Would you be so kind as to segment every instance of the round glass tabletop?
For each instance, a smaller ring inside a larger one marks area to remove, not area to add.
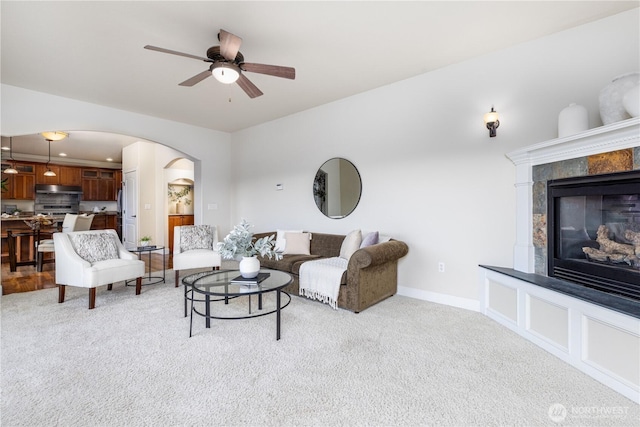
[[[261,269],[259,274],[267,276],[258,283],[246,281],[248,279],[243,279],[238,270],[221,270],[200,272],[187,276],[182,279],[183,284],[192,287],[194,291],[203,294],[218,296],[234,296],[256,294],[260,294],[281,289],[290,284],[293,280],[290,274],[281,271],[265,269]]]

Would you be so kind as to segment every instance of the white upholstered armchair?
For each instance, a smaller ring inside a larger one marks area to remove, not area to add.
[[[142,277],[145,273],[145,263],[126,250],[118,238],[116,231],[111,229],[61,233],[54,233],[55,263],[55,271],[56,283],[59,289],[59,303],[64,302],[66,286],[72,286],[89,288],[89,309],[95,308],[96,287],[107,284],[110,291],[113,283],[136,278],[136,295],[141,294]]]
[[[175,272],[175,287],[180,286],[179,276],[179,272],[183,270],[199,268],[209,268],[216,269],[221,266],[221,257],[216,248],[218,242],[217,227],[209,225],[192,225],[188,226],[174,226],[173,262],[173,268]],[[187,308],[187,289],[185,286],[185,317]]]

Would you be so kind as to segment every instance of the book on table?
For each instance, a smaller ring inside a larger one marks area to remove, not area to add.
[[[266,273],[260,272],[257,277],[251,278],[246,278],[240,275],[230,281],[230,283],[238,284],[251,285],[256,285],[268,278],[270,275],[270,273]]]

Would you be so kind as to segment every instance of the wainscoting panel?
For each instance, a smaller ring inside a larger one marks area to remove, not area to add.
[[[479,289],[481,312],[487,316],[585,373],[635,402],[640,402],[640,319],[543,287],[497,271],[479,267]]]
[[[539,336],[539,338],[548,341],[550,344],[555,345],[565,352],[569,351],[569,309],[543,299],[526,294],[526,312],[527,318],[526,329],[530,332]]]
[[[604,372],[613,377],[617,377],[621,382],[626,382],[631,386],[637,386],[640,373],[640,331],[634,333],[619,328],[615,325],[587,316],[583,316],[583,336],[582,340],[584,361],[591,366]]]
[[[487,309],[502,316],[507,320],[515,324],[516,324],[518,320],[517,289],[498,282],[489,282],[488,289],[488,300]]]

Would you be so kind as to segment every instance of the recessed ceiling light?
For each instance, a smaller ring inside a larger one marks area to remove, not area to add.
[[[59,156],[64,157],[68,156],[66,155],[68,154],[61,152],[63,153],[59,153]]]
[[[114,160],[111,158],[106,158],[106,161],[111,162]]]

